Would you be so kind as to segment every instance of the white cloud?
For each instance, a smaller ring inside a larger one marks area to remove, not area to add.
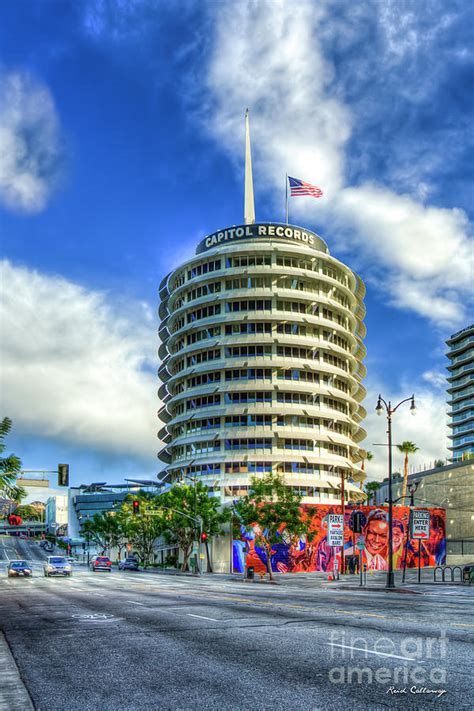
[[[430,387],[417,386],[415,392],[417,412],[416,416],[410,415],[410,402],[401,405],[392,418],[392,440],[395,445],[406,441],[413,441],[420,450],[409,457],[409,472],[431,468],[436,460],[445,460],[449,453],[447,449],[448,441],[446,394],[440,391],[435,393]],[[388,474],[387,425],[386,415],[378,416],[375,412],[378,393],[388,401],[387,388],[382,384],[375,384],[369,380],[366,384],[368,392],[364,405],[368,413],[363,425],[369,434],[362,445],[374,455],[374,459],[366,463],[366,471],[368,479],[382,480]],[[403,472],[404,455],[394,447],[392,448],[393,470]],[[392,406],[411,396],[412,392],[407,386],[391,397]]]
[[[344,168],[343,147],[350,135],[350,115],[345,106],[329,91],[334,70],[325,60],[320,50],[317,32],[317,22],[324,13],[324,6],[305,3],[291,4],[277,0],[271,3],[240,3],[222,6],[217,18],[215,43],[207,78],[207,87],[211,90],[212,102],[206,112],[210,116],[208,128],[233,155],[243,159],[243,115],[247,106],[251,107],[251,126],[254,158],[257,170],[271,189],[276,188],[284,192],[284,172],[324,183],[329,197],[340,187]]]
[[[422,379],[426,382],[430,384],[435,388],[441,389],[445,392],[447,385],[447,374],[441,372],[435,371],[425,371],[422,375]]]
[[[414,186],[413,195],[399,195],[384,186],[368,183],[355,187],[347,185],[345,173],[345,151],[353,123],[366,120],[366,116],[354,116],[336,92],[334,80],[336,69],[324,56],[319,38],[329,23],[327,3],[292,3],[281,1],[222,5],[216,21],[213,49],[207,73],[207,86],[213,98],[205,112],[208,129],[241,165],[243,158],[243,114],[247,105],[250,109],[257,195],[261,184],[274,195],[275,208],[283,206],[284,176],[286,172],[322,186],[326,196],[316,204],[308,199],[291,201],[290,221],[315,221],[327,227],[329,243],[358,257],[362,269],[369,272],[381,285],[380,294],[390,303],[444,325],[460,324],[465,317],[467,300],[472,293],[472,244],[469,239],[467,217],[461,209],[444,209],[423,204],[420,199],[427,189]],[[402,22],[412,27],[414,19],[410,14]],[[416,38],[410,30],[408,45],[416,45]],[[382,23],[388,32],[389,17],[385,16]],[[394,53],[394,45],[390,43],[387,52]]]
[[[154,456],[158,448],[156,433],[158,428],[155,367],[157,342],[148,304],[126,305],[110,301],[105,294],[89,291],[58,276],[49,276],[2,261],[1,266],[3,289],[1,305],[2,361],[0,380],[4,412],[11,417],[18,431],[51,438],[59,438],[72,443],[130,456],[147,457]]]
[[[59,123],[51,94],[45,86],[36,81],[28,74],[20,72],[15,72],[8,74],[0,73],[0,201],[9,209],[33,213],[43,210],[59,177],[61,150]]]

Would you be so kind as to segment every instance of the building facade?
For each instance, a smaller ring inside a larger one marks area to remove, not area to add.
[[[188,477],[199,479],[224,501],[246,494],[252,476],[274,472],[282,475],[287,484],[302,494],[304,503],[338,503],[344,485],[345,500],[361,498],[364,429],[360,426],[366,414],[361,402],[366,394],[362,383],[365,373],[363,282],[351,269],[330,255],[326,243],[313,232],[293,225],[254,223],[222,230],[203,239],[196,249],[196,255],[169,274],[160,285],[160,377],[163,383],[158,393],[163,403],[158,415],[164,424],[158,435],[164,445],[158,455],[165,467],[159,478],[167,475],[171,482]]]
[[[67,532],[69,504],[69,498],[67,493],[60,495],[52,496],[47,499],[45,509],[45,517],[46,531],[51,534],[58,533],[60,536],[62,531]]]
[[[155,494],[160,490],[156,481],[137,479],[125,479],[126,483],[110,484],[103,482],[69,488],[69,509],[70,513],[68,534],[71,539],[82,541],[81,529],[83,524],[97,514],[116,513],[129,494],[147,492]]]
[[[460,461],[409,475],[408,480],[409,485],[417,482],[418,486],[414,495],[414,505],[418,508],[440,507],[446,509],[446,532],[447,552],[449,556],[465,555],[474,561],[474,461]],[[381,487],[376,493],[376,502],[382,506],[388,497],[388,479],[384,479],[381,483]],[[392,494],[395,501],[402,494],[403,480],[401,479],[392,483]]]
[[[449,436],[451,442],[448,448],[451,452],[451,461],[455,462],[474,455],[474,323],[466,328],[452,335],[447,342],[449,349],[447,355],[450,360],[448,367],[449,374],[448,383],[450,428],[451,432]]]

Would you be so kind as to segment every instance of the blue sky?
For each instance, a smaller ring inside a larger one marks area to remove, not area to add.
[[[70,462],[72,483],[121,479],[125,476],[154,477],[161,468],[157,459],[157,287],[164,274],[189,255],[203,235],[243,221],[243,143],[245,107],[250,109],[257,220],[284,220],[284,173],[318,184],[325,192],[324,199],[296,198],[290,204],[290,221],[314,229],[326,240],[332,253],[358,271],[367,285],[367,448],[376,451],[370,474],[377,478],[385,474],[385,452],[370,445],[384,440],[384,424],[373,416],[377,392],[396,401],[415,392],[421,409],[416,419],[399,410],[395,426],[395,440],[412,439],[421,449],[413,460],[418,466],[446,456],[445,338],[472,321],[472,286],[473,4],[438,0],[279,2],[154,2],[142,0],[33,2],[18,0],[0,8],[0,231],[2,258],[1,376],[2,410],[14,420],[14,430],[9,442],[27,468],[54,469],[59,461]]]

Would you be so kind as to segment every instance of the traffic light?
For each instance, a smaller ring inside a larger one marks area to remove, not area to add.
[[[139,500],[133,500],[132,505],[132,509],[133,515],[139,515],[140,511],[140,504]]]
[[[201,535],[201,541],[204,542],[207,540],[207,534],[206,532],[202,532]]]
[[[353,512],[351,517],[352,519],[352,529],[354,533],[362,533],[362,529],[364,524],[364,514],[360,511]]]
[[[69,464],[58,464],[58,486],[69,486]]]

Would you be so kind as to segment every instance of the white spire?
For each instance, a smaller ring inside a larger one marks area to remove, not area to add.
[[[252,164],[251,158],[250,135],[248,109],[246,111],[246,136],[245,159],[245,181],[244,204],[244,224],[255,224],[255,219],[254,192],[253,189]]]

